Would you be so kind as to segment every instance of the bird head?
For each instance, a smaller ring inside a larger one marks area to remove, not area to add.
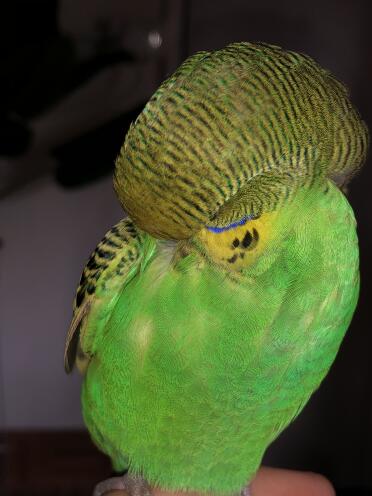
[[[140,228],[158,238],[178,240],[190,238],[202,229],[226,230],[230,227],[275,211],[280,202],[290,199],[299,188],[311,188],[314,183],[328,178],[343,186],[348,182],[365,160],[368,142],[367,128],[350,101],[346,88],[333,76],[308,56],[261,43],[233,43],[220,51],[198,53],[190,57],[158,89],[129,130],[116,163],[114,185],[121,204]]]

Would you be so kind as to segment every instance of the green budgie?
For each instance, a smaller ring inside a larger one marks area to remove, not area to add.
[[[76,296],[73,319],[66,342],[65,365],[69,372],[75,363],[84,375],[82,401],[84,420],[96,445],[111,458],[114,468],[128,474],[96,485],[95,496],[114,488],[124,488],[132,496],[151,494],[151,488],[230,494],[249,493],[249,484],[259,467],[266,448],[301,411],[330,368],[355,309],[359,289],[358,246],[353,211],[341,191],[365,159],[368,142],[367,128],[350,102],[345,87],[309,57],[262,43],[234,43],[219,51],[198,53],[185,61],[173,75],[160,86],[129,130],[115,167],[114,188],[128,216],[109,231],[93,253],[84,270]]]

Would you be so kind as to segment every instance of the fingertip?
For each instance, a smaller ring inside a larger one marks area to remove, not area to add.
[[[269,494],[273,496],[336,496],[335,490],[330,482],[327,478],[320,474],[312,472],[297,471],[267,467],[261,467],[252,483],[252,496],[265,496]]]
[[[331,482],[324,476],[320,474],[312,472],[308,472],[309,475],[311,479],[311,483],[312,483],[316,491],[317,496],[336,496],[336,493],[334,488]]]

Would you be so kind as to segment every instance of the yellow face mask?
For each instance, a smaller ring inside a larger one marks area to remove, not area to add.
[[[261,254],[268,242],[272,237],[272,226],[277,214],[276,212],[263,213],[260,217],[250,219],[247,218],[225,227],[205,227],[196,235],[196,241],[202,243],[208,256],[216,263],[224,265],[238,271],[243,269],[254,263],[258,256]]]

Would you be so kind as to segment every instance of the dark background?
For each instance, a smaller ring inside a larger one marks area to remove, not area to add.
[[[71,303],[83,263],[105,231],[122,216],[112,190],[110,175],[127,128],[156,87],[188,55],[196,51],[220,48],[233,41],[266,41],[309,54],[349,86],[353,100],[368,124],[372,118],[371,2],[360,0],[300,1],[144,0],[68,0],[18,1],[1,2],[0,13],[0,234],[2,242],[0,250],[0,392],[1,466],[9,494],[48,494],[85,494],[92,483],[109,472],[109,466],[90,445],[82,429],[79,400],[80,378],[64,376],[62,360],[64,338],[71,314]],[[371,294],[370,163],[366,164],[350,186],[349,199],[355,211],[360,239],[362,283],[360,301],[352,324],[330,373],[301,415],[268,450],[264,462],[277,466],[318,471],[330,478],[337,488],[337,494],[372,494],[372,448],[371,337],[368,324]]]

